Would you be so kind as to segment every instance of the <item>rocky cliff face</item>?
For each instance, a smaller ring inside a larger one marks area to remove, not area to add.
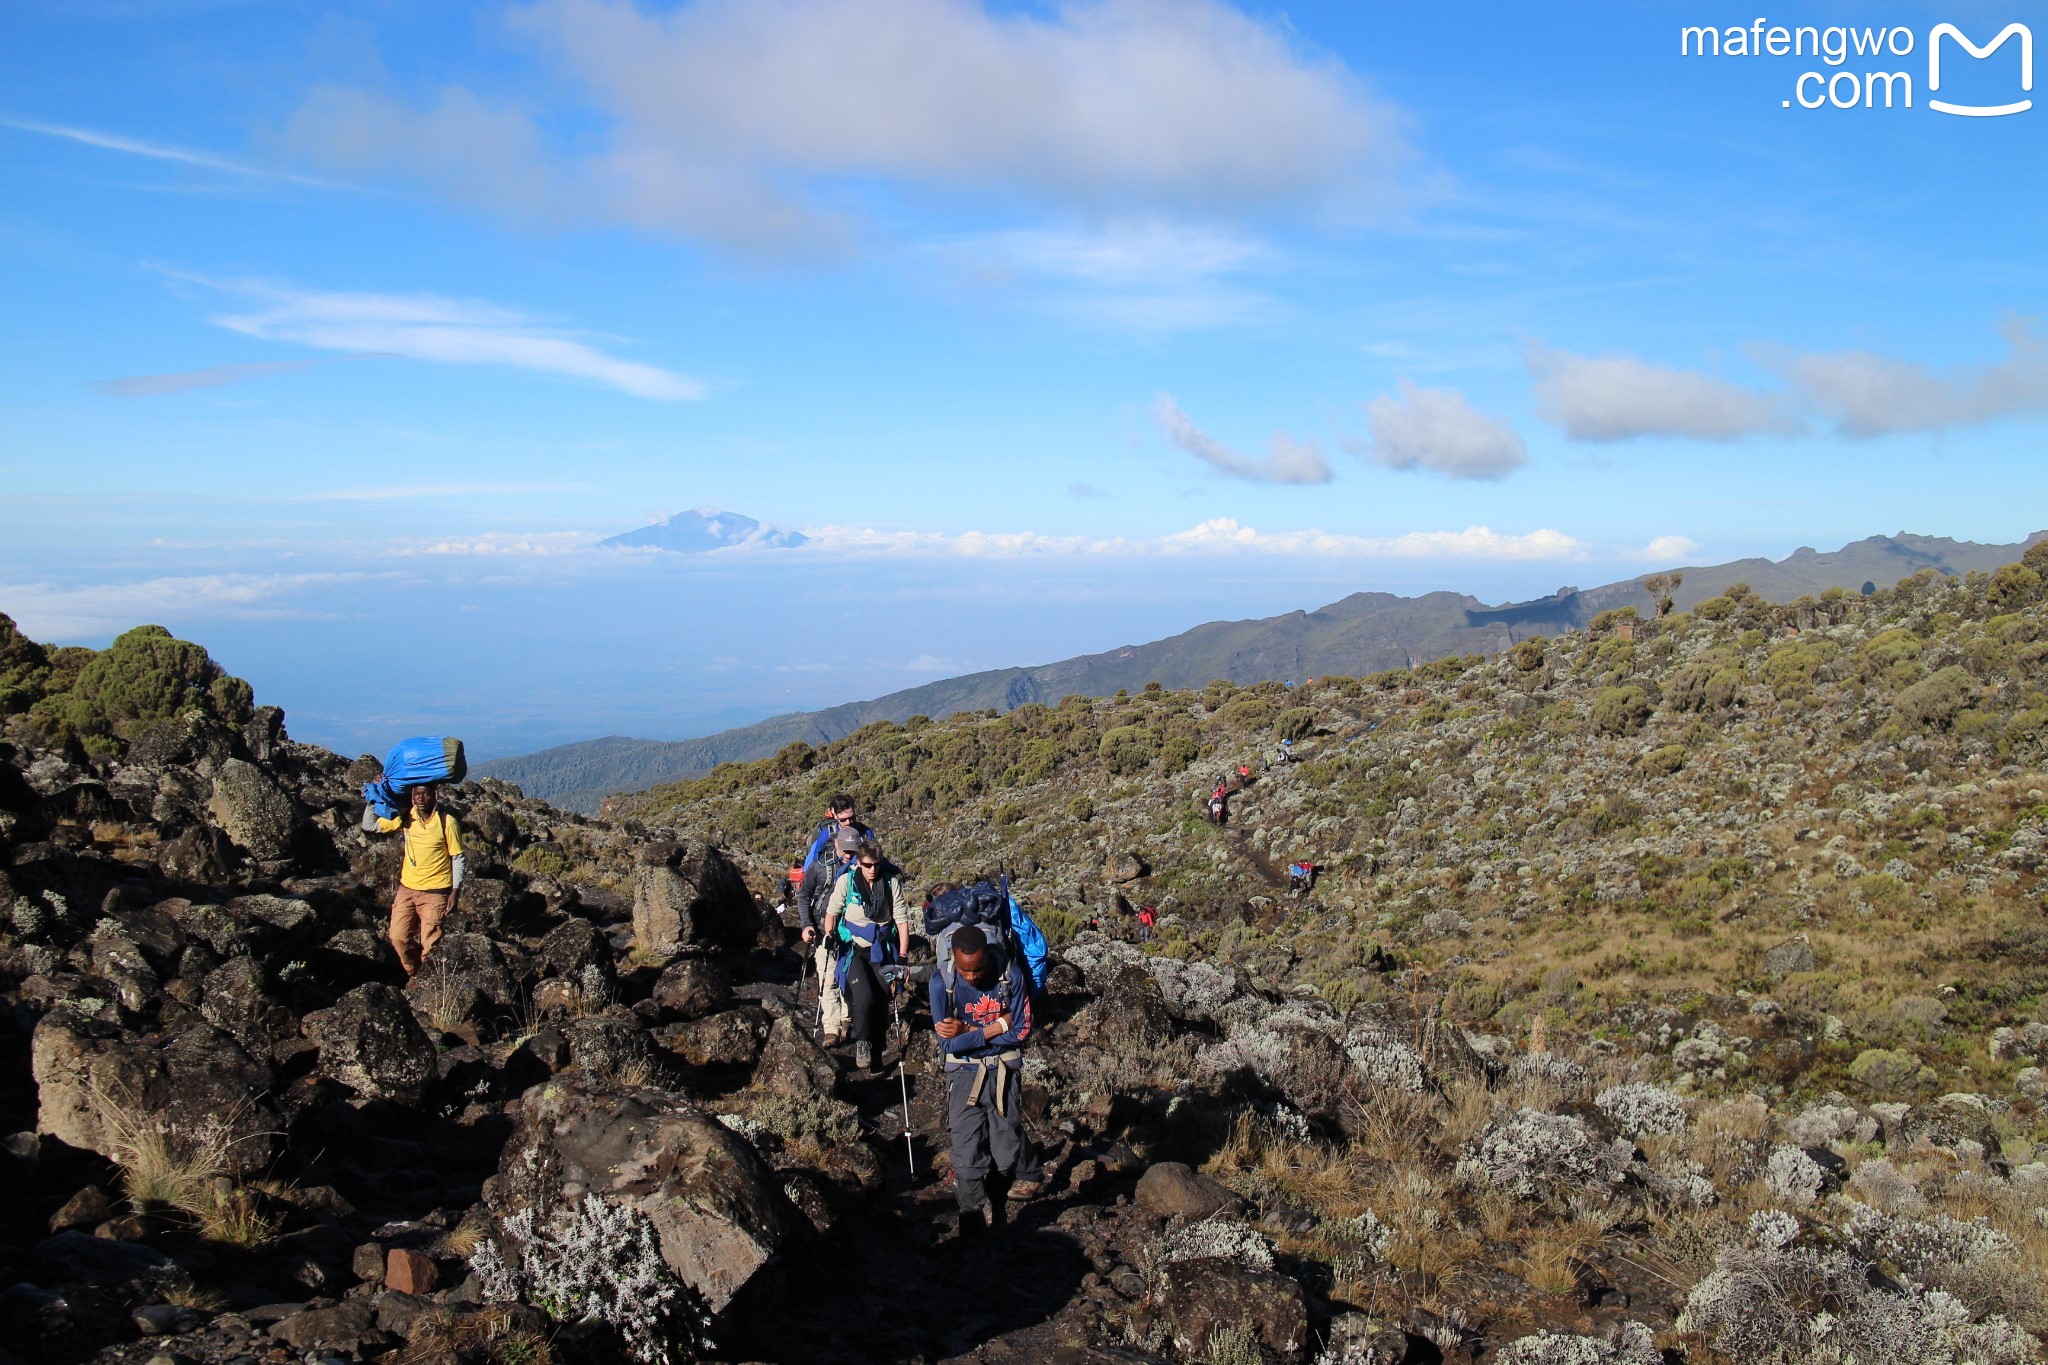
[[[865,731],[659,794],[627,818],[571,816],[488,780],[451,790],[473,871],[446,937],[409,984],[383,937],[398,850],[357,830],[359,785],[376,767],[290,741],[279,713],[238,702],[72,734],[18,714],[0,762],[0,1254],[0,1361],[871,1359],[1556,1362],[2035,1361],[2048,1319],[2044,859],[2048,859],[2048,591],[2033,568],[1776,607],[1738,591],[1655,621],[1615,615],[1563,640],[1366,679],[1137,695]],[[830,790],[854,788],[917,887],[1005,863],[1056,942],[1021,1099],[1050,1161],[1048,1191],[984,1244],[956,1242],[933,1040],[914,1003],[873,1077],[819,1044],[806,968],[764,900]],[[1193,798],[1244,761],[1225,826],[1202,823]],[[1287,863],[1318,863],[1314,889],[1289,896]],[[1282,735],[1301,761],[1265,766]],[[1162,910],[1148,939],[1131,911]]]

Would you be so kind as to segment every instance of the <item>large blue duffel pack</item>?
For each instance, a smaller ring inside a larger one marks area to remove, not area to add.
[[[413,787],[444,782],[461,782],[466,775],[466,761],[462,741],[455,737],[410,737],[397,743],[385,758],[383,776],[364,785],[363,795],[367,803],[384,819],[397,819]]]
[[[1049,962],[1049,946],[1040,927],[1011,893],[1006,875],[999,883],[985,880],[936,895],[929,900],[924,909],[925,931],[937,953],[937,968],[950,984],[951,963],[950,946],[953,930],[968,924],[983,926],[1009,952],[1021,957],[1033,994],[1043,989]]]

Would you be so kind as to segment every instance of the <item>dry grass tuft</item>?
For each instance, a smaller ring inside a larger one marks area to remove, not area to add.
[[[1602,1242],[1602,1231],[1591,1225],[1577,1221],[1533,1230],[1525,1238],[1521,1254],[1513,1264],[1514,1270],[1539,1291],[1550,1294],[1566,1294],[1576,1289],[1581,1269]]]
[[[207,1239],[249,1250],[265,1249],[276,1240],[277,1226],[260,1210],[254,1191],[235,1187],[231,1151],[243,1139],[232,1136],[238,1111],[211,1116],[194,1128],[182,1131],[155,1118],[134,1095],[94,1087],[91,1093],[97,1119],[109,1141],[109,1155],[122,1169],[123,1188],[137,1209],[171,1209],[194,1218]]]
[[[392,1359],[399,1365],[418,1365],[450,1354],[492,1365],[553,1365],[553,1353],[546,1337],[516,1327],[510,1309],[490,1308],[468,1314],[439,1311],[424,1315],[413,1328],[407,1347]]]

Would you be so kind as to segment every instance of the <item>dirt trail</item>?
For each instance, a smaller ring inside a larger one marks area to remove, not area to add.
[[[867,1203],[843,1205],[841,1222],[782,1267],[773,1315],[749,1315],[754,1325],[744,1338],[719,1343],[734,1358],[797,1362],[941,1361],[976,1355],[985,1348],[1024,1347],[1073,1301],[1092,1265],[1081,1244],[1054,1224],[1062,1212],[1085,1199],[1065,1190],[1017,1210],[1009,1225],[966,1245],[954,1238],[955,1198],[948,1178],[943,1082],[930,1066],[934,1054],[927,1026],[913,1037],[907,1069],[917,1174],[911,1177],[902,1136],[903,1111],[895,1045],[884,1053],[885,1070],[844,1076],[839,1093],[858,1108],[884,1154],[884,1188]],[[1049,1163],[1062,1155],[1059,1134],[1035,1134]]]

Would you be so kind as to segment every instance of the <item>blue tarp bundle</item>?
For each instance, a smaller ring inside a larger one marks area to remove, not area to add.
[[[364,799],[385,819],[397,819],[410,788],[440,782],[461,782],[467,773],[462,741],[453,737],[416,737],[402,740],[393,747],[385,759],[383,776],[366,784],[363,789]]]

